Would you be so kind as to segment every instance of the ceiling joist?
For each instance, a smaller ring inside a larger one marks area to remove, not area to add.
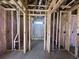
[[[7,4],[11,6],[16,9],[17,8],[21,9],[19,10],[22,11],[23,13],[27,10],[26,9],[20,0],[19,1],[13,0],[8,1],[4,0],[2,0],[1,2],[0,0],[0,5],[2,3]],[[16,7],[16,8],[12,6],[13,5],[17,6]],[[8,10],[7,8],[6,10]]]
[[[71,5],[75,0],[72,0],[72,1],[68,3],[68,4],[64,6],[63,5],[60,7],[64,9],[65,8],[71,8],[70,4]]]
[[[46,16],[46,14],[29,14],[29,16]]]
[[[24,13],[26,8],[22,5],[23,7],[22,7],[18,4],[18,2],[14,0],[10,0],[10,3],[13,4],[17,6],[17,8],[19,8]],[[24,7],[24,8],[23,8]]]
[[[71,8],[71,6],[62,5],[61,7],[62,9],[67,8]]]
[[[52,7],[54,8],[52,8],[50,13],[52,13],[57,9],[61,6],[60,5],[65,1],[63,0],[58,0],[58,2]]]
[[[33,9],[28,9],[28,11],[35,11],[39,12],[37,11],[44,12],[48,11],[49,10],[45,10]]]
[[[4,8],[5,10],[9,10],[16,11],[16,9],[14,8]]]
[[[78,4],[74,6],[69,10],[72,11],[73,11],[77,9],[78,7],[79,9],[79,4]]]
[[[52,2],[51,2],[49,7],[48,10],[52,10],[50,9],[55,5],[57,0],[52,0]]]
[[[39,5],[28,5],[28,7],[35,7],[35,6],[39,7]],[[40,5],[40,7],[46,7],[46,5]]]

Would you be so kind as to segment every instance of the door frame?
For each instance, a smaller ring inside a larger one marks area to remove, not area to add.
[[[36,14],[30,14],[29,17],[29,51],[31,51],[32,45],[31,46],[32,40],[31,42],[32,38],[31,36],[32,34],[32,29],[31,31],[32,25],[32,21],[34,21],[30,18],[33,16],[37,17],[38,16],[44,16],[44,50],[46,50],[46,15],[41,15],[43,14],[39,15],[41,14],[34,15]]]

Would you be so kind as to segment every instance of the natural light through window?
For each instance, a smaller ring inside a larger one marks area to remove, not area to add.
[[[43,24],[43,22],[39,21],[35,21],[34,24]]]

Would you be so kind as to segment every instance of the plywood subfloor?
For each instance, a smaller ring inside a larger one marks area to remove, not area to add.
[[[33,41],[32,46],[33,44],[32,51],[28,52],[24,55],[22,52],[18,52],[14,51],[15,52],[9,52],[5,54],[2,56],[0,56],[0,59],[77,59],[75,58],[66,51],[59,51],[61,52],[57,51],[53,51],[49,54],[43,50],[43,41]]]

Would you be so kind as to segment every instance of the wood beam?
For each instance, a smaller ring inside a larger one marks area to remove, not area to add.
[[[22,8],[23,6],[23,5],[21,1],[22,0],[18,0],[17,2]]]
[[[59,0],[53,7],[53,8],[50,13],[52,13],[57,9],[61,6],[60,5],[65,1],[63,0]]]
[[[56,48],[58,44],[58,42],[57,44],[58,40],[58,27],[59,17],[59,13],[57,11],[57,16],[56,27]]]
[[[18,1],[18,3],[16,0],[12,0],[8,1],[5,0],[0,2],[3,3],[8,4],[13,7],[11,4],[15,5],[17,7],[23,12],[25,12],[26,8],[27,7],[23,7],[25,6],[20,2],[22,1]],[[20,5],[21,4],[23,5]]]
[[[54,37],[55,27],[55,11],[53,14],[53,37],[52,41],[53,39],[52,43],[53,42],[52,46],[53,46],[52,48],[54,49],[54,40],[55,36]]]
[[[23,32],[24,37],[23,42],[23,51],[25,55],[26,51],[26,13],[23,13],[23,29],[24,27]]]
[[[50,52],[50,44],[51,32],[51,14],[49,12],[47,15],[47,50],[49,54]]]
[[[75,0],[73,0],[65,6],[62,6],[63,10],[65,8],[70,8],[72,7],[68,5],[72,4]]]
[[[31,6],[29,7],[34,7],[38,6],[39,8],[39,5],[28,5],[28,7]],[[48,7],[45,5],[40,5],[40,7]]]
[[[3,8],[6,10],[16,11],[16,9],[14,8]]]
[[[71,6],[62,5],[61,7],[62,9],[67,8],[71,8]]]
[[[51,2],[49,7],[48,10],[50,11],[54,5],[55,5],[57,0],[52,0],[52,2]]]
[[[73,11],[77,9],[79,5],[78,3],[77,5],[76,5],[69,10],[72,11]]]
[[[8,2],[10,1],[2,0],[1,3],[2,4],[7,4],[13,8],[15,7],[10,3]]]
[[[29,16],[46,16],[46,14],[29,14]]]
[[[13,31],[14,33],[13,28],[13,24],[14,16],[13,18],[14,14],[13,16],[13,11],[11,11],[11,33],[12,45],[12,52],[14,48],[13,41],[14,43],[13,39],[14,41],[14,36]]]
[[[31,49],[31,19],[29,15],[29,52]]]
[[[28,9],[28,11],[35,11],[39,12],[37,11],[44,12],[48,11],[49,10],[45,10],[33,9]]]
[[[71,27],[71,11],[69,11],[68,14],[69,18],[68,16],[68,24],[69,26],[67,30],[68,30],[68,34],[67,41],[68,43],[66,48],[69,52],[70,47],[69,49],[70,45],[70,39]]]
[[[20,11],[17,7],[17,12],[16,10],[17,14],[17,31],[18,37],[19,49],[20,51]]]
[[[9,3],[16,5],[16,7],[20,9],[20,11],[25,12],[25,10],[17,3],[18,2],[14,0],[10,0]]]
[[[46,20],[47,20],[45,15],[44,20],[44,50],[46,50]]]
[[[60,51],[60,45],[61,41],[60,43],[61,37],[61,27],[62,15],[61,17],[62,13],[60,10],[59,22],[59,45],[58,43],[59,47],[58,45]]]

